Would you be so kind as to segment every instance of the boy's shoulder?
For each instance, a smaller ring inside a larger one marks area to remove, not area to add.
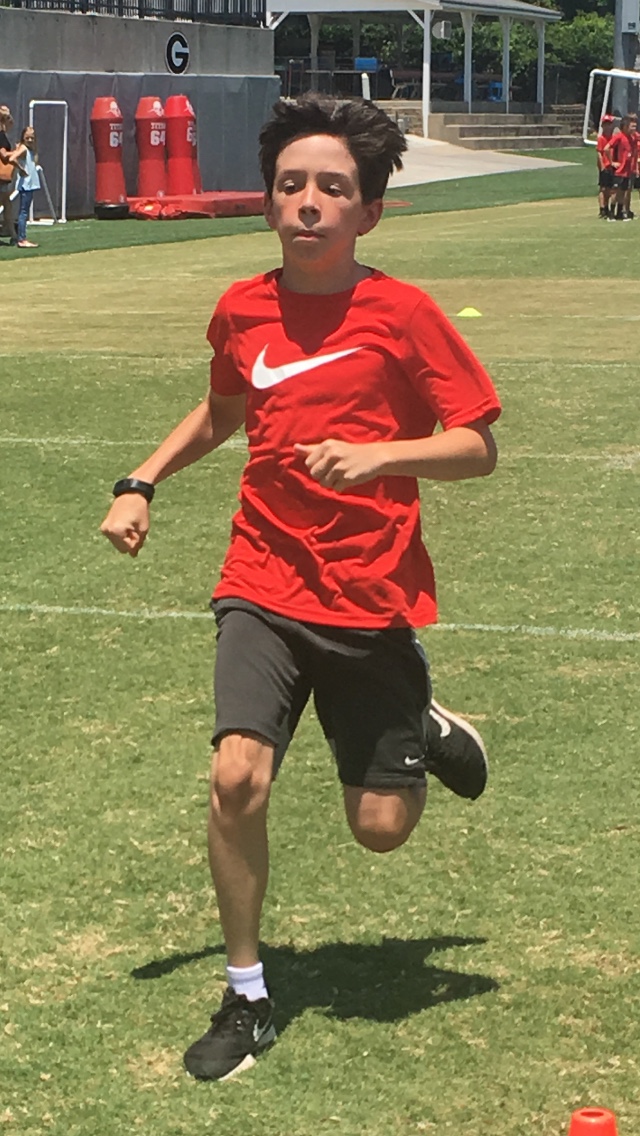
[[[382,299],[387,301],[395,308],[399,308],[408,322],[411,316],[419,310],[420,317],[428,318],[432,316],[440,317],[444,315],[440,307],[430,294],[420,287],[395,277],[389,276],[377,270],[373,270],[378,284],[377,293]]]
[[[266,290],[272,290],[276,285],[280,269],[273,269],[266,272],[260,273],[248,278],[243,278],[233,282],[223,294],[223,298],[233,299],[233,298]]]
[[[417,302],[425,298],[427,294],[419,287],[393,276],[389,275],[378,269],[373,269],[372,273],[374,281],[378,286],[381,292],[401,298],[403,300],[412,300]]]
[[[346,303],[355,310],[362,308],[387,314],[392,320],[401,312],[403,326],[419,308],[422,317],[441,314],[436,302],[420,287],[389,275],[378,269],[371,267],[369,276],[355,286]],[[266,318],[274,303],[281,305],[283,300],[279,287],[280,267],[267,272],[236,281],[222,294],[216,306],[216,314],[231,321],[260,318],[261,311]],[[288,310],[297,305],[297,293],[287,293],[286,306]],[[300,294],[300,302],[305,310],[310,298],[308,294]],[[345,304],[345,294],[341,293],[339,303]]]

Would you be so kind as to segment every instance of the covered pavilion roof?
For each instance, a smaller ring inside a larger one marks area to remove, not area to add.
[[[372,14],[434,11],[439,12],[470,12],[474,14],[496,16],[510,16],[514,18],[550,21],[555,21],[561,18],[560,12],[521,0],[271,0],[272,5],[268,14],[272,20],[277,16],[294,14],[310,14],[327,15],[358,14],[365,16]]]

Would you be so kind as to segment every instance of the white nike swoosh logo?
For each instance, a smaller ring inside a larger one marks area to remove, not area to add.
[[[405,766],[409,767],[417,765],[421,761],[421,757],[412,758],[408,756],[405,756],[404,761]]]
[[[361,349],[358,347],[330,354],[318,356],[277,367],[269,367],[265,362],[267,347],[265,347],[256,359],[252,369],[251,380],[253,387],[260,390],[269,389],[293,377],[347,356]]]
[[[431,716],[436,720],[440,727],[441,731],[441,737],[447,737],[451,732],[451,726],[450,722],[431,708],[430,711]]]

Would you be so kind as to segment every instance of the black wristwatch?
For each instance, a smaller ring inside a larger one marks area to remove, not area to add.
[[[114,497],[118,497],[124,494],[131,493],[138,493],[145,497],[148,503],[152,502],[155,492],[155,485],[135,478],[125,478],[116,482],[113,488],[113,493]]]

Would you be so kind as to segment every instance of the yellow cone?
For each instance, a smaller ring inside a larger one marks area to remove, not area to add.
[[[479,312],[476,308],[472,307],[466,307],[456,314],[459,317],[472,318],[476,318],[481,317],[482,313]]]

